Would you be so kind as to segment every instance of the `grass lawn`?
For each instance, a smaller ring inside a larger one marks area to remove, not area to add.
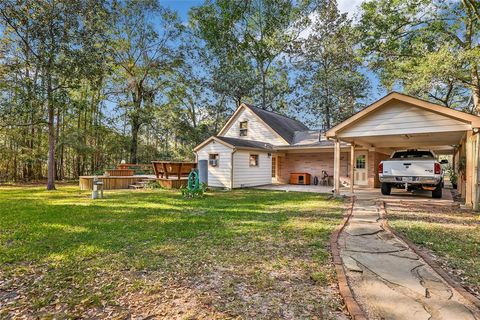
[[[403,203],[391,203],[387,205],[388,219],[391,226],[402,233],[413,242],[429,250],[443,267],[473,293],[480,297],[480,214],[450,206],[432,205],[402,202]]]
[[[58,191],[48,192],[42,187],[0,187],[0,318],[18,317],[61,318],[87,317],[92,318],[138,318],[143,317],[176,319],[275,318],[299,319],[306,318],[342,318],[340,301],[335,286],[336,282],[327,245],[332,231],[340,222],[343,204],[338,201],[328,201],[325,195],[302,193],[247,190],[209,192],[204,199],[183,200],[177,191],[162,190],[140,191],[106,191],[107,199],[91,201],[87,192],[79,192],[77,186],[61,186]]]

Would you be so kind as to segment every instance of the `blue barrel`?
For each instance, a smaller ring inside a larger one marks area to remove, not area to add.
[[[198,166],[199,182],[200,184],[204,183],[208,185],[208,160],[199,160],[198,162]]]

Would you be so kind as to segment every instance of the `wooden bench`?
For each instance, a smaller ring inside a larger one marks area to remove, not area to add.
[[[197,164],[194,162],[182,162],[160,161],[153,161],[152,163],[154,168],[155,174],[158,179],[163,178],[168,180],[171,176],[175,176],[179,181],[183,177],[188,177],[191,171],[196,168]]]

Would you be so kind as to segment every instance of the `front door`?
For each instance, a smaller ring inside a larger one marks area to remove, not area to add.
[[[368,183],[368,152],[366,151],[358,151],[355,153],[354,170],[354,184],[357,185],[367,185]]]

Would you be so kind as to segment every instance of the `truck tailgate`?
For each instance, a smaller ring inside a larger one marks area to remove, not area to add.
[[[383,161],[383,175],[404,176],[430,176],[434,174],[434,167],[435,159],[391,159]]]

